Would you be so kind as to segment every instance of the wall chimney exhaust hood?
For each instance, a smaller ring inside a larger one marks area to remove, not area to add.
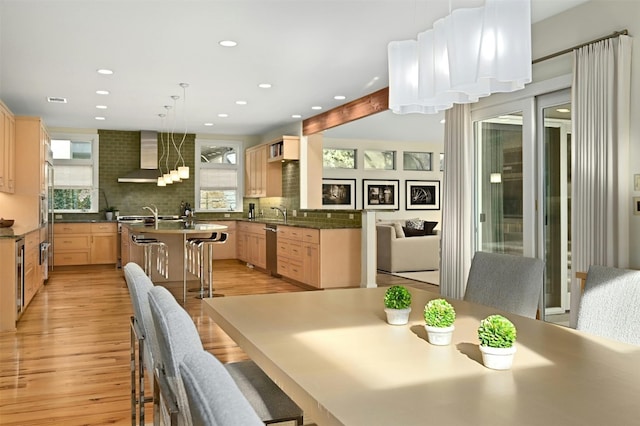
[[[134,170],[128,173],[124,176],[118,178],[118,182],[123,183],[157,183],[157,179],[162,174],[158,168],[158,141],[157,132],[153,131],[141,131],[140,148],[140,169]]]

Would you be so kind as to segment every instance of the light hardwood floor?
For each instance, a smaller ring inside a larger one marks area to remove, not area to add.
[[[47,284],[36,296],[18,324],[16,333],[0,333],[0,425],[130,425],[129,319],[132,312],[130,299],[122,271],[110,267],[59,268],[51,273]],[[298,286],[249,268],[237,261],[215,261],[216,292],[227,296],[249,294],[306,291]],[[200,301],[190,292],[186,306],[198,329],[205,348],[224,362],[246,359],[246,355],[202,310]],[[404,284],[416,286],[437,292],[439,288],[389,275],[378,274],[378,285]],[[167,286],[178,299],[182,299],[182,284],[177,283]],[[147,411],[147,424],[151,418],[151,411]]]

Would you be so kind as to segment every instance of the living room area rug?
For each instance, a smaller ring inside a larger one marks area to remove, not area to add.
[[[423,271],[407,272],[403,272],[393,273],[392,275],[398,276],[404,278],[416,281],[424,282],[430,284],[439,286],[439,280],[440,270],[433,270],[431,271]]]

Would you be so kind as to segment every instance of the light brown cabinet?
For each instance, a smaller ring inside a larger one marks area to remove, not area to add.
[[[360,282],[360,257],[361,253],[360,242],[360,229],[320,229],[285,226],[278,226],[278,236],[277,253],[278,263],[277,268],[278,274],[304,284],[318,288],[349,287],[358,286]]]
[[[29,304],[33,297],[43,285],[43,279],[39,261],[40,235],[40,230],[30,232],[26,235],[25,240],[24,278],[24,303],[25,307]]]
[[[118,235],[116,223],[56,223],[54,227],[54,266],[99,264],[115,264],[117,260]]]
[[[268,143],[268,162],[281,162],[287,160],[299,160],[300,154],[299,143],[299,137],[293,136],[283,136],[283,137]]]
[[[280,162],[272,163],[268,162],[268,144],[263,144],[258,146],[249,148],[245,151],[245,196],[254,198],[263,197],[278,197],[282,196],[282,167]]]
[[[15,193],[15,151],[16,147],[15,138],[15,118],[9,109],[0,101],[0,191],[10,193]]]
[[[118,244],[117,223],[91,223],[90,264],[115,264],[117,261],[117,250]]]
[[[254,223],[238,222],[238,241],[237,246],[239,259],[260,268],[266,268],[266,232],[264,229],[264,225],[259,223]]]

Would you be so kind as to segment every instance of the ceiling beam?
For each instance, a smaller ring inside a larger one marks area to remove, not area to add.
[[[303,135],[315,134],[334,127],[371,115],[384,111],[388,109],[389,88],[387,87],[378,91],[355,100],[320,114],[309,118],[303,121],[302,126]]]

